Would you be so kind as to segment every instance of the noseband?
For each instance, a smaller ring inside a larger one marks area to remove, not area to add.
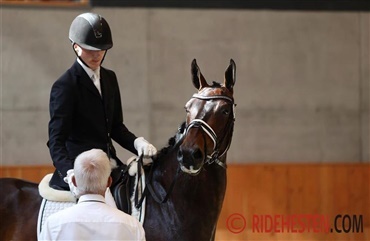
[[[224,156],[227,152],[230,146],[231,142],[231,138],[229,138],[228,144],[223,152],[220,151],[220,144],[225,137],[228,132],[233,130],[233,124],[235,120],[235,107],[234,100],[229,97],[221,95],[209,96],[205,96],[198,94],[194,94],[191,98],[195,98],[206,101],[213,100],[225,100],[231,103],[233,107],[232,112],[224,130],[224,135],[222,138],[218,139],[216,134],[214,130],[206,122],[201,119],[195,119],[190,122],[186,128],[185,135],[186,135],[188,131],[192,128],[201,128],[208,136],[213,142],[213,149],[212,153],[207,155],[205,159],[205,163],[210,164],[215,163],[222,167],[226,169],[226,164],[219,159]]]

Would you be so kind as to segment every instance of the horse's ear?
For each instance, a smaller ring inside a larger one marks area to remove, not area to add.
[[[230,63],[228,67],[225,72],[224,86],[225,85],[231,92],[233,89],[234,84],[235,86],[236,78],[236,65],[232,58],[231,60],[230,58]]]
[[[205,87],[209,86],[206,81],[199,68],[196,62],[196,60],[195,58],[192,62],[191,67],[192,81],[194,86],[199,90],[200,90]]]

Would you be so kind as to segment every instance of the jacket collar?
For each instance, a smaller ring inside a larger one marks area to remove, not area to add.
[[[101,98],[99,92],[95,86],[89,75],[86,72],[83,67],[79,64],[77,60],[76,60],[72,67],[75,71],[76,75],[81,77],[80,80],[81,84],[83,84],[88,90],[92,92],[100,98]]]

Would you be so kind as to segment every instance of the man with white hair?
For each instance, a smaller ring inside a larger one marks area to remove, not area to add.
[[[140,241],[145,240],[145,233],[143,227],[134,217],[130,216],[123,212],[106,204],[104,196],[107,188],[111,185],[112,179],[110,176],[111,170],[108,157],[105,152],[99,149],[94,149],[81,153],[76,159],[74,165],[74,176],[72,176],[72,182],[80,196],[77,204],[71,207],[51,215],[47,219],[42,229],[39,240],[131,240],[136,240]]]

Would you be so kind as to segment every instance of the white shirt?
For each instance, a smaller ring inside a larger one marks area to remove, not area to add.
[[[91,69],[87,66],[78,58],[77,57],[77,62],[80,64],[87,74],[91,79],[98,90],[101,96],[100,76],[100,65],[95,71]]]
[[[43,227],[39,237],[39,241],[73,240],[96,240],[103,241],[113,240],[136,241],[145,241],[145,232],[138,220],[117,209],[113,208],[106,204],[103,196],[99,195],[88,194],[81,196],[76,205],[53,214],[48,217]]]

